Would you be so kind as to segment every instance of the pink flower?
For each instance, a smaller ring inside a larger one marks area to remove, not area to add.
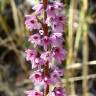
[[[64,60],[66,56],[66,51],[62,48],[57,47],[53,48],[53,55],[55,59],[58,63],[60,63]]]
[[[62,33],[54,33],[50,36],[51,46],[53,47],[57,47],[61,46],[62,48],[62,44],[64,40],[62,36]]]
[[[44,35],[44,30],[39,30],[39,33],[41,36]]]
[[[47,95],[50,96],[56,96],[54,92],[51,92]]]
[[[47,7],[46,12],[47,12],[47,16],[50,17],[54,17],[56,14],[56,10],[53,4],[49,4]]]
[[[38,4],[32,7],[34,8],[31,9],[35,10],[35,14],[40,15],[43,13],[44,8],[43,7],[43,3],[39,3],[41,4]]]
[[[27,91],[24,93],[28,95],[26,96],[43,96],[43,92],[40,92],[36,90],[28,90],[30,91]]]
[[[55,67],[53,72],[57,74],[57,75],[61,77],[62,76],[64,75],[64,70],[57,67]]]
[[[56,33],[60,32],[64,32],[64,25],[60,24],[62,23],[58,23],[53,25],[52,26],[52,31],[54,32],[58,32]]]
[[[52,84],[54,85],[59,82],[61,81],[62,76],[64,76],[64,72],[63,69],[62,69],[57,66],[58,62],[60,64],[64,60],[66,56],[66,52],[63,48],[63,44],[64,38],[63,40],[63,35],[65,20],[66,19],[64,15],[63,16],[63,11],[62,9],[64,8],[63,3],[57,2],[58,1],[48,4],[47,5],[45,11],[46,11],[44,16],[41,15],[44,13],[44,5],[43,7],[44,0],[43,3],[38,4],[32,7],[34,8],[32,8],[34,11],[34,15],[26,15],[25,18],[26,19],[25,22],[26,27],[31,31],[35,31],[37,32],[33,34],[29,37],[28,41],[32,43],[33,45],[32,47],[35,49],[28,49],[25,51],[26,55],[26,60],[31,62],[32,68],[33,69],[35,69],[34,73],[31,74],[29,78],[31,79],[35,86],[35,87],[34,88],[35,90],[32,90],[26,91],[26,95],[29,96],[44,96],[44,93],[36,90],[43,90],[45,90],[46,92],[48,86],[46,86]],[[59,87],[55,87],[51,93],[49,89],[48,88],[49,93],[45,95],[50,96],[67,96],[64,91],[63,88]],[[55,65],[51,65],[55,62],[53,61],[56,61],[56,63]],[[48,28],[48,31],[45,25],[46,24]],[[36,85],[38,86],[39,84],[39,89],[36,86]],[[48,67],[48,71],[46,68],[44,67]],[[46,19],[45,21],[45,17],[47,17]],[[43,48],[42,50],[39,48]],[[42,84],[42,88],[41,86]],[[36,51],[37,50],[39,51]]]
[[[34,82],[40,83],[42,81],[43,77],[42,76],[42,72],[40,71],[36,71],[32,74],[31,74],[29,78]]]
[[[53,67],[53,70],[50,74],[50,82],[49,83],[54,85],[55,84],[60,81],[61,77],[65,74],[64,73],[63,69],[57,68],[59,67]]]
[[[67,96],[67,94],[65,92],[64,88],[60,87],[55,87],[53,91],[48,94],[48,96]]]
[[[60,13],[61,13],[63,7],[64,7],[63,3],[57,2],[57,1],[52,4],[50,4],[48,5],[46,10],[48,18],[49,17],[53,17]]]
[[[31,31],[34,29],[40,29],[41,28],[41,24],[39,23],[38,22],[36,18],[36,16],[28,15],[26,15],[25,18],[26,18],[25,23],[26,27]]]
[[[66,16],[61,15],[52,17],[51,16],[49,17],[47,17],[46,22],[47,25],[48,23],[48,26],[52,26],[51,27],[55,25],[60,25],[58,24],[62,25],[61,24],[64,26],[66,18],[64,17]]]
[[[60,2],[55,1],[54,4],[55,8],[57,9],[61,9],[61,11],[63,7],[64,9],[64,4]]]
[[[64,25],[66,20],[65,16],[61,15],[57,16],[52,17],[52,16],[47,17],[46,21],[45,22],[47,25],[51,27],[53,32],[58,32],[59,33],[64,31]]]
[[[64,26],[66,19],[67,18],[63,15],[58,15],[60,16],[55,16],[54,21],[54,26],[56,24],[57,25],[61,24],[60,25],[62,24]]]
[[[26,59],[27,61],[31,61],[32,67],[32,69],[35,68],[42,66],[45,62],[44,61],[41,57],[40,59],[40,54],[38,52],[37,53],[35,49],[28,49],[24,52],[26,52]]]
[[[51,26],[53,32],[58,32],[56,33],[60,32],[59,33],[64,31],[64,27],[65,21],[66,20],[65,16],[61,15],[57,16],[51,17],[47,17],[46,22],[47,25],[48,23],[48,26]]]
[[[43,84],[46,89],[47,85],[51,84],[50,83],[50,78],[47,76],[46,75],[43,79]]]
[[[28,40],[29,41],[35,45],[33,46],[40,45],[41,45],[41,38],[39,34],[33,34],[35,35],[31,35]]]
[[[25,51],[26,55],[26,60],[28,61],[32,61],[35,57],[36,59],[37,54],[36,50],[32,49],[28,49]]]
[[[52,60],[52,55],[50,51],[45,51],[47,52],[43,52],[40,57],[41,57],[44,61],[49,62]]]
[[[64,40],[62,36],[63,34],[58,32],[56,33],[51,34],[55,37],[62,38]]]
[[[45,64],[45,62],[42,58],[38,57],[34,58],[32,61],[31,59],[32,69],[35,68],[41,68],[39,67]]]
[[[50,79],[49,83],[54,85],[55,84],[60,81],[60,77],[57,73],[53,72],[50,74]]]
[[[50,42],[50,40],[48,36],[44,36],[42,39],[41,44],[42,42],[42,46],[44,46],[44,50],[47,51],[47,47],[49,46]]]
[[[52,16],[48,17],[47,18],[45,22],[48,26],[52,26],[54,21],[54,17],[50,17]]]
[[[55,87],[53,91],[54,91],[55,95],[56,96],[67,96],[65,92],[64,88],[60,87]]]

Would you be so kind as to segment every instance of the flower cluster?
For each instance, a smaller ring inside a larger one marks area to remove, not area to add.
[[[56,2],[51,3],[53,2],[47,4],[46,10],[44,10],[44,4],[42,3],[39,4],[34,6],[32,9],[34,10],[34,14],[26,15],[25,18],[25,24],[28,29],[32,32],[33,32],[30,37],[29,35],[28,41],[33,45],[33,48],[28,49],[25,51],[26,55],[26,60],[31,62],[32,68],[33,69],[35,70],[34,73],[31,74],[29,78],[34,82],[38,84],[42,84],[44,88],[43,90],[47,90],[46,89],[50,84],[54,85],[58,82],[59,82],[62,77],[64,76],[64,72],[62,68],[60,67],[62,63],[66,57],[66,51],[63,47],[63,41],[64,43],[63,34],[63,30],[65,22],[65,18],[63,10],[62,10],[64,6],[63,5],[62,3],[56,1]],[[55,87],[52,92],[47,92],[46,96],[66,96],[63,88],[59,87]],[[26,92],[27,96],[45,96],[43,91],[38,90],[34,89],[35,90],[30,90]],[[45,17],[41,15],[45,12],[46,14],[46,18],[43,18]]]

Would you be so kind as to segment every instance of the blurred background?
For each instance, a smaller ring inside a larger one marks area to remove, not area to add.
[[[65,45],[68,52],[68,56],[67,60],[63,62],[65,66],[64,65],[66,72],[65,77],[67,78],[65,83],[65,79],[62,81],[69,92],[70,96],[96,96],[96,45],[96,0],[61,0],[62,1],[65,5],[65,7],[66,15],[68,19],[64,28]],[[24,91],[31,88],[32,84],[28,79],[31,69],[30,64],[27,64],[29,63],[25,61],[25,56],[24,52],[27,47],[28,49],[29,43],[27,42],[27,38],[29,35],[29,33],[24,24],[24,15],[27,14],[32,13],[32,6],[37,3],[38,3],[39,0],[0,0],[0,96],[25,96]],[[56,1],[56,0],[54,0],[52,1]]]

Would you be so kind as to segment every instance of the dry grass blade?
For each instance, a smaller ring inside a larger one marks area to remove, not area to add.
[[[88,80],[86,78],[88,74],[88,64],[87,64],[89,56],[88,58],[88,51],[89,53],[88,46],[88,26],[86,22],[86,20],[83,25],[83,39],[82,37],[83,41],[83,52],[82,50],[83,54],[83,65],[82,70],[83,68],[82,74],[85,78],[83,80],[83,96],[88,96]],[[82,0],[83,4],[83,10],[84,14],[86,14],[88,6],[88,0]]]
[[[72,77],[68,79],[69,82],[73,82],[83,80],[86,78],[83,76],[79,76],[81,77]],[[87,81],[88,79],[92,79],[96,78],[96,74],[91,74],[93,75],[87,75],[86,77]],[[65,84],[66,83],[66,79],[64,79],[61,81]]]
[[[83,96],[87,96],[88,89],[87,84],[88,86],[88,79],[87,81],[86,77],[88,74],[88,63],[87,65],[88,59],[88,51],[89,53],[88,48],[88,31],[86,23],[83,25],[84,27],[83,36],[83,64],[82,69],[83,67],[83,73],[82,74],[85,78],[83,81],[83,92],[84,90]],[[85,25],[86,26],[84,26],[84,25]]]
[[[84,13],[82,8],[81,8],[79,20],[79,24],[76,34],[75,42],[74,47],[74,58],[76,59],[77,54],[80,42],[82,35],[82,29],[84,22],[85,17],[84,19],[85,15],[85,13]]]
[[[14,0],[10,0],[10,2],[12,9],[13,17],[14,21],[17,34],[20,34],[20,29],[19,20],[17,12],[16,4],[15,4]]]
[[[67,69],[79,69],[84,65],[81,63],[74,63],[68,66],[67,65]],[[91,65],[96,65],[96,61],[91,61],[87,62],[88,66]]]
[[[73,23],[74,13],[74,9],[76,9],[77,5],[77,4],[76,0],[71,0],[70,8],[69,9],[69,13],[68,26],[68,44],[67,42],[68,46],[68,53],[67,62],[67,66],[73,63],[74,61],[74,57],[73,54],[74,56],[73,51],[73,42],[74,38],[73,34],[74,36],[73,31]],[[72,76],[72,70],[66,70],[66,81],[69,81],[68,80],[68,78]],[[66,88],[68,93],[70,93],[70,84],[68,82],[66,82],[66,87],[68,88]],[[75,95],[75,89],[72,83],[71,84],[72,84],[71,87],[72,88],[71,93]],[[71,72],[70,73],[70,71],[71,71]],[[73,91],[74,91],[74,92],[73,93]]]
[[[3,19],[5,18],[0,15],[0,23],[1,27],[7,34],[8,36],[8,31],[10,30],[7,24],[5,19]]]

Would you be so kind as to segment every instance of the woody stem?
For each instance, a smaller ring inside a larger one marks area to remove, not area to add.
[[[47,17],[46,10],[48,2],[48,0],[43,0],[44,10],[44,21],[45,21]],[[48,77],[49,73],[49,68],[48,61],[44,67],[44,72],[43,70],[44,74],[44,78],[45,76]],[[47,95],[49,91],[49,84],[46,83],[46,86],[44,88],[44,96],[48,96]],[[45,36],[48,36],[48,28],[47,24],[44,24],[43,28]]]

